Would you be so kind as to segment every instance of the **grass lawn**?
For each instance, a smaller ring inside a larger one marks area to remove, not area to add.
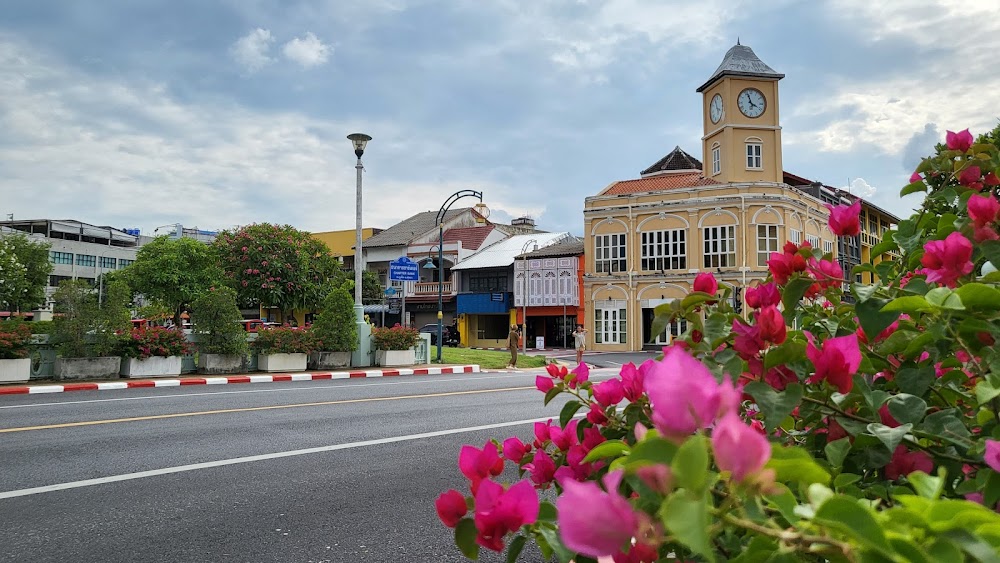
[[[460,348],[442,347],[442,362],[449,364],[477,364],[484,369],[501,369],[507,366],[511,355],[506,351],[499,351],[477,350]],[[543,355],[527,356],[519,353],[517,367],[524,368],[544,367],[548,362]],[[432,347],[431,354],[432,359],[436,357],[436,347]]]

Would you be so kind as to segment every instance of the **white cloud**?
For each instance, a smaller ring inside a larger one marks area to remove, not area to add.
[[[307,32],[302,39],[297,37],[287,42],[283,47],[283,52],[286,58],[300,65],[304,68],[309,68],[326,63],[332,50],[330,46],[326,45],[311,32]]]
[[[230,49],[230,53],[234,60],[250,73],[257,72],[275,60],[268,55],[274,39],[268,29],[256,28],[233,43]]]
[[[859,177],[852,180],[851,181],[849,186],[839,188],[845,190],[856,196],[863,197],[861,198],[869,199],[873,197],[877,191],[875,187],[870,185],[864,178]]]

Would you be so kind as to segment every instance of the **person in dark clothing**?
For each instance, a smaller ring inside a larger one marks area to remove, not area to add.
[[[511,324],[510,330],[507,341],[511,356],[511,360],[508,367],[516,367],[517,361],[517,352],[519,344],[520,335],[518,331],[518,326],[515,324]]]

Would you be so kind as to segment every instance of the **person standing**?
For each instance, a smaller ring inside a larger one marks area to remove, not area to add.
[[[576,329],[572,334],[576,352],[576,360],[577,364],[582,363],[583,354],[585,350],[586,338],[586,330],[582,324],[577,324]]]
[[[512,323],[508,337],[507,342],[511,356],[509,367],[516,367],[517,361],[517,352],[519,344],[519,338],[518,325]]]

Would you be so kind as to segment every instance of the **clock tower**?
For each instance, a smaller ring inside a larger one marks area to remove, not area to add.
[[[707,81],[696,90],[703,95],[703,171],[705,177],[721,183],[746,182],[766,182],[781,183],[783,179],[778,97],[778,81],[785,76],[776,72],[757,57],[750,47],[742,45],[738,42],[726,54],[721,64]]]

